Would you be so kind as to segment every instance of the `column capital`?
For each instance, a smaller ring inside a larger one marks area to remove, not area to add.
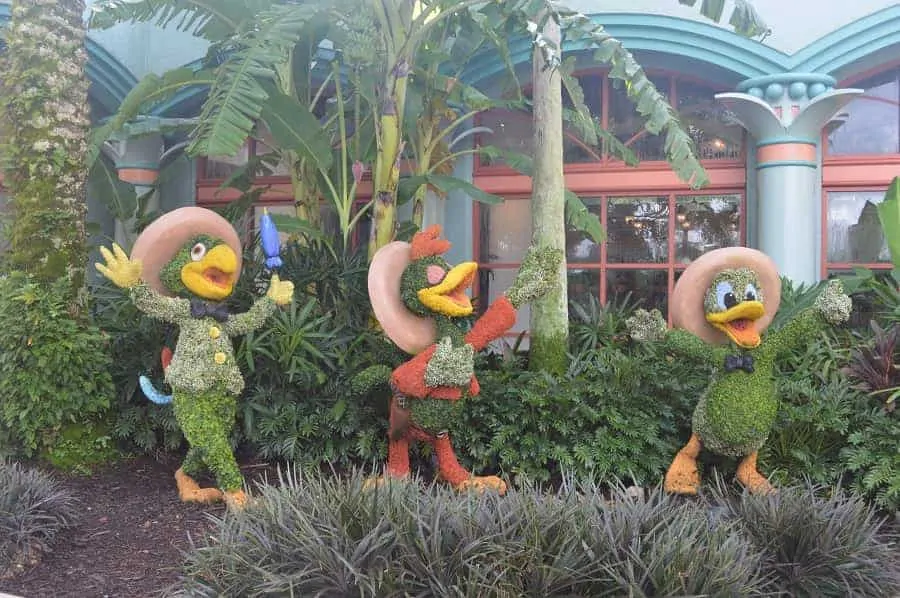
[[[802,101],[790,99],[787,92],[782,88],[782,96],[775,100],[766,101],[748,93],[735,92],[716,94],[716,99],[723,103],[732,114],[735,120],[745,128],[757,141],[764,142],[776,138],[794,138],[800,141],[811,141],[818,144],[822,129],[827,123],[837,116],[843,107],[853,99],[864,92],[860,89],[832,89]]]

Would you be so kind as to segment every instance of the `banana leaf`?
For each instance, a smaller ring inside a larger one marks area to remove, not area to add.
[[[885,236],[891,256],[892,262],[895,268],[900,268],[900,176],[894,178],[887,190],[883,202],[877,205],[878,214]]]

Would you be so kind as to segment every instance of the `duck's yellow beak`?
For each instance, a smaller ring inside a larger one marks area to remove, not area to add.
[[[755,326],[755,321],[762,317],[765,312],[763,303],[758,301],[744,301],[724,311],[709,314],[705,317],[709,323],[725,333],[734,343],[743,348],[756,348],[761,342],[761,337]]]
[[[209,250],[201,260],[188,262],[181,270],[181,280],[191,293],[205,299],[213,301],[220,301],[230,296],[233,291],[235,281],[234,276],[237,269],[237,257],[233,250],[226,244],[220,244]]]
[[[464,262],[454,267],[448,272],[441,282],[433,286],[418,290],[418,297],[422,304],[432,311],[451,317],[463,317],[469,315],[473,312],[473,306],[470,299],[466,294],[466,290],[471,287],[478,267],[476,262]]]

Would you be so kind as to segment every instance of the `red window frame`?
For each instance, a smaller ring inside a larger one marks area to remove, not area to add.
[[[609,263],[608,258],[608,241],[601,242],[599,262],[567,263],[567,270],[596,270],[600,278],[599,301],[605,304],[608,298],[607,273],[611,271],[657,270],[667,272],[667,293],[671,297],[676,275],[689,265],[676,261],[675,240],[676,214],[676,196],[693,195],[740,195],[739,227],[740,243],[745,246],[747,235],[746,178],[746,138],[745,134],[740,159],[717,159],[701,161],[710,178],[710,183],[701,190],[694,190],[679,180],[666,161],[642,160],[636,168],[605,156],[601,161],[565,164],[564,171],[567,188],[583,197],[600,198],[600,218],[603,228],[607,227],[608,198],[668,196],[668,260],[664,263]],[[530,200],[531,179],[502,164],[482,165],[475,154],[474,184],[483,190],[504,197],[508,201]],[[716,91],[726,91],[699,79],[667,71],[649,71],[648,75],[669,77],[669,102],[677,107],[677,81],[686,81],[711,87]],[[482,271],[518,269],[519,263],[485,262],[481,260],[481,240],[479,234],[473,234],[473,256]],[[604,128],[608,127],[610,87],[609,79],[604,76],[601,97],[601,123]],[[475,203],[472,219],[472,231],[480,231],[482,205]],[[603,76],[607,71],[600,69],[578,71],[577,75],[597,74]],[[480,282],[476,281],[474,292],[480,296]],[[638,138],[638,133],[628,143]]]
[[[820,275],[823,279],[828,277],[829,273],[838,270],[848,271],[857,266],[874,270],[892,270],[894,265],[887,263],[877,263],[833,262],[828,261],[828,194],[834,192],[884,192],[894,177],[900,175],[900,154],[871,154],[837,155],[829,154],[828,134],[824,130],[822,134],[823,162],[822,175],[821,218]],[[900,59],[851,76],[840,82],[838,87],[847,88],[885,72],[900,68]]]

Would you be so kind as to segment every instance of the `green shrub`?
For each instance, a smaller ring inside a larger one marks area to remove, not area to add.
[[[127,295],[110,283],[104,282],[92,288],[95,321],[109,337],[109,351],[114,357],[110,366],[110,372],[115,388],[115,397],[112,409],[110,432],[115,439],[132,449],[151,454],[162,451],[175,451],[183,445],[184,439],[170,406],[154,405],[143,395],[138,383],[138,377],[145,374],[154,381],[158,388],[162,388],[161,350],[165,345],[174,348],[175,335],[173,327],[145,316],[132,304]]]
[[[280,276],[295,283],[296,295],[294,304],[273,317],[269,326],[238,341],[235,354],[241,362],[247,385],[245,396],[239,405],[239,416],[243,438],[262,458],[294,461],[307,465],[329,464],[345,466],[382,460],[386,452],[387,411],[389,392],[386,385],[379,385],[360,395],[349,392],[352,381],[357,374],[373,364],[398,365],[402,357],[398,350],[369,328],[370,307],[366,291],[367,261],[364,253],[343,253],[320,241],[312,241],[306,244],[288,243],[283,249]],[[235,295],[236,310],[244,309],[267,283],[269,275],[257,261],[250,260]]]
[[[33,455],[39,448],[52,447],[64,425],[70,423],[83,423],[97,418],[108,408],[114,392],[110,372],[111,360],[108,353],[108,339],[96,326],[72,319],[67,312],[68,284],[63,280],[40,284],[21,272],[0,279],[0,426],[25,455]]]
[[[34,564],[42,552],[48,550],[59,532],[74,525],[77,512],[77,502],[59,483],[40,471],[25,468],[15,463],[0,462],[0,579],[20,572],[24,567]]]
[[[890,558],[896,538],[887,535],[864,502],[839,495],[821,499],[808,488],[788,490],[775,497],[756,497],[714,492],[698,501],[669,496],[658,488],[638,497],[616,486],[607,494],[594,485],[567,486],[555,493],[545,493],[527,485],[502,497],[492,494],[455,493],[440,485],[422,489],[418,483],[393,483],[374,490],[362,490],[362,476],[356,474],[347,479],[318,474],[283,476],[279,486],[260,486],[257,499],[247,510],[215,520],[216,530],[186,555],[182,580],[172,594],[196,596],[451,596],[468,597],[741,596],[802,595],[807,588],[821,588],[820,596],[885,596],[900,588],[900,564]]]

